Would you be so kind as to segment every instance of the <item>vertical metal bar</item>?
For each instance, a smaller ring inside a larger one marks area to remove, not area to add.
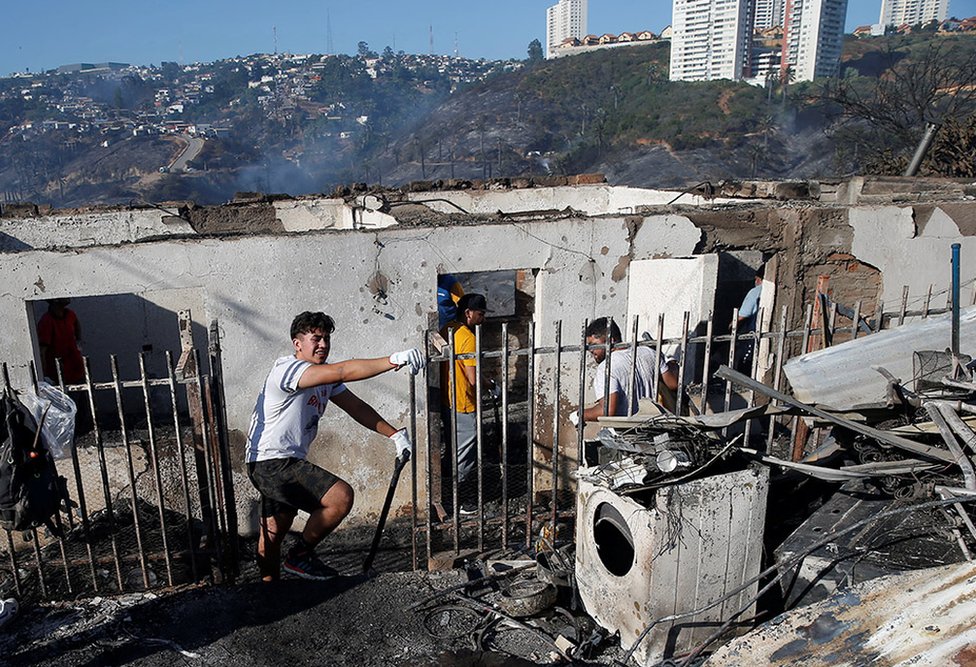
[[[807,304],[804,321],[803,336],[802,336],[800,353],[801,355],[807,353],[809,349],[812,332],[813,314],[814,308],[812,304]]]
[[[929,284],[927,292],[924,301],[922,314],[922,318],[926,320],[929,315],[931,298],[932,297],[933,285]]]
[[[652,399],[657,403],[660,392],[661,373],[660,370],[662,363],[664,334],[665,318],[664,313],[660,313],[658,319],[657,334],[655,350],[655,358],[652,373]]]
[[[478,545],[479,551],[484,551],[484,521],[483,466],[483,441],[482,408],[483,393],[482,388],[482,373],[483,369],[481,325],[475,325],[475,346],[476,378],[475,383],[476,419],[476,472],[478,515]]]
[[[626,415],[631,416],[636,413],[639,408],[637,402],[635,394],[636,390],[636,377],[638,332],[639,320],[639,315],[635,314],[631,332],[630,363],[627,397],[628,401]],[[582,465],[582,454],[579,459]]]
[[[836,334],[837,310],[838,303],[832,301],[829,316],[826,322],[824,337],[824,347],[826,347],[833,344],[833,341]]]
[[[903,326],[906,315],[908,299],[909,299],[909,285],[903,286],[903,291],[900,312],[899,310],[898,326]]]
[[[750,377],[754,379],[758,380],[759,367],[760,345],[762,338],[764,315],[764,309],[760,308],[757,314],[755,331],[751,332],[753,349]],[[747,419],[744,426],[743,443],[747,446],[750,441],[753,419]],[[747,406],[751,407],[755,405],[755,390],[750,390]]]
[[[13,578],[15,591],[18,597],[22,597],[23,593],[21,585],[19,569],[11,531],[5,529],[8,545],[8,555],[10,560],[11,574]]]
[[[156,443],[155,432],[147,374],[145,364],[145,352],[139,354],[139,362],[143,393],[146,411],[150,459],[153,470],[153,476],[156,492],[162,544],[167,577],[168,586],[173,586],[172,565],[168,537],[168,529],[165,516],[165,508],[162,489],[162,482]]]
[[[875,332],[880,332],[884,327],[884,301],[879,299],[878,305],[876,311],[876,315]]]
[[[730,336],[730,343],[728,363],[728,367],[735,370],[736,348],[737,344],[738,332],[739,307],[733,308]],[[723,406],[723,410],[727,411],[731,409],[732,388],[732,383],[726,379],[725,384],[725,390]],[[726,436],[729,429],[725,429]]]
[[[433,555],[432,538],[434,507],[443,500],[440,496],[435,498],[434,490],[435,484],[433,478],[433,464],[434,450],[431,435],[432,431],[431,426],[431,392],[430,347],[430,331],[425,333],[424,355],[425,359],[424,406],[425,410],[424,429],[424,438],[426,450],[425,466],[426,500],[425,521],[426,525],[425,548],[429,564]],[[438,457],[440,457],[439,446],[438,448]],[[438,470],[442,469],[438,465]],[[437,488],[441,488],[438,483]]]
[[[551,482],[552,488],[551,525],[554,537],[556,531],[558,507],[559,442],[559,415],[560,393],[561,361],[561,338],[562,320],[555,322],[555,353],[553,383],[553,396],[552,400],[553,410],[552,464],[552,478]],[[609,349],[610,341],[608,337],[607,341]],[[604,414],[608,406],[605,404]],[[608,357],[608,369],[609,367],[609,355]]]
[[[959,337],[960,321],[960,305],[959,301],[960,285],[960,252],[961,244],[954,242],[951,246],[951,255],[952,261],[951,274],[951,291],[952,311],[951,350],[954,355],[958,355],[960,343]]]
[[[586,331],[589,323],[585,318],[583,324],[581,331],[581,344],[579,364],[579,377],[578,422],[576,426],[578,451],[580,464],[583,465],[584,455],[584,431],[585,423],[583,415],[585,409],[586,401],[585,395],[586,391],[585,381],[586,375],[587,341]]]
[[[774,389],[779,391],[781,385],[782,371],[784,362],[785,346],[787,335],[787,308],[784,304],[781,308],[781,315],[779,325],[778,340],[774,379]],[[770,452],[774,438],[775,428],[777,422],[775,417],[770,417],[767,438],[767,444],[766,451]],[[775,398],[771,403],[776,404]]]
[[[707,415],[712,412],[708,402],[708,395],[710,383],[710,373],[711,353],[713,341],[714,323],[714,313],[707,322],[706,327],[706,335],[702,374],[702,413]]]
[[[509,409],[508,397],[509,377],[509,343],[507,322],[503,322],[501,326],[502,346],[502,381],[501,391],[502,411],[501,436],[501,466],[500,470],[501,486],[502,534],[502,549],[508,549],[509,517],[508,478],[508,431]]]
[[[174,423],[174,435],[176,444],[186,515],[186,528],[189,554],[190,552],[191,569],[194,582],[198,580],[196,545],[196,541],[193,534],[192,521],[192,507],[190,497],[188,474],[185,456],[176,390],[177,385],[172,354],[169,350],[166,350],[166,359],[169,387]]]
[[[87,509],[87,505],[77,448],[77,441],[73,438],[71,448],[72,471],[74,476],[79,510],[82,522],[86,551],[89,563],[89,570],[92,578],[93,590],[97,593],[100,589],[95,564],[92,545],[91,529]],[[59,358],[57,364],[59,389],[65,393],[65,386]],[[93,404],[94,396],[88,395],[89,404]]]
[[[69,593],[74,593],[74,587],[72,581],[63,534],[63,527],[61,519],[61,513],[60,508],[55,513],[53,518],[57,528],[62,532],[62,536],[57,537],[57,540],[62,559],[62,563],[67,587]],[[28,364],[31,380],[35,390],[35,393],[39,394],[38,380],[34,361],[30,360]],[[55,361],[57,381],[59,386],[63,391],[64,384],[63,379],[63,373],[60,359],[56,357]],[[70,507],[66,506],[68,513],[68,519],[69,527],[73,529],[73,521],[71,517]],[[75,448],[74,438],[72,438],[70,449],[73,456]]]
[[[690,315],[689,311],[685,311],[683,315],[682,333],[678,379],[678,385],[676,393],[675,414],[679,415],[683,413],[684,386],[686,369],[688,354],[689,321]]]
[[[41,551],[39,545],[39,536],[35,527],[30,530],[32,537],[31,541],[34,553],[36,568],[38,575],[38,579],[42,597],[48,597],[46,577],[43,568],[43,561]]]
[[[210,372],[210,383],[215,404],[212,410],[213,423],[216,434],[215,451],[219,456],[220,477],[223,481],[222,488],[222,502],[226,524],[227,556],[223,562],[227,565],[223,574],[225,579],[234,580],[238,573],[238,538],[239,526],[230,457],[230,445],[228,435],[226,408],[227,404],[223,381],[222,352],[218,323],[215,319],[210,322],[208,333],[208,349]]]
[[[93,431],[98,457],[106,515],[109,526],[109,532],[118,588],[121,592],[124,586],[117,540],[117,527],[113,507],[103,440],[95,404],[93,383],[90,368],[90,363],[88,357],[83,357],[83,362],[85,373],[85,383],[90,400],[89,404],[91,412]]]
[[[209,514],[210,531],[209,535],[212,539],[212,543],[208,543],[208,548],[215,556],[216,563],[223,564],[223,554],[218,524],[219,519],[217,515],[219,512],[215,487],[216,481],[211,459],[212,445],[210,438],[210,429],[205,426],[206,417],[202,416],[204,423],[201,430],[203,467],[206,478],[206,487],[205,491],[208,503],[211,510]],[[204,385],[204,379],[198,350],[193,347],[192,352],[194,364],[193,372],[194,374],[195,388],[201,401],[205,399],[207,391]],[[218,570],[222,578],[223,572],[218,564]],[[201,403],[201,415],[205,414]]]
[[[218,527],[218,540],[217,544],[221,547],[219,551],[222,555],[224,537],[227,533],[227,514],[221,470],[221,455],[219,449],[219,439],[216,426],[216,411],[213,393],[212,376],[202,376],[205,411],[205,428],[210,438],[207,453],[212,473],[211,477],[212,491]],[[226,562],[221,556],[219,563],[223,577]],[[199,358],[198,351],[194,349],[199,369]]]
[[[449,408],[450,416],[451,438],[452,488],[453,493],[452,508],[453,534],[455,554],[460,554],[460,526],[458,462],[457,385],[455,351],[455,331],[452,327],[448,332],[449,394]]]
[[[858,336],[861,317],[861,302],[859,299],[855,304],[852,327],[851,330],[851,339],[856,340]]]
[[[417,449],[418,444],[417,433],[417,423],[416,376],[411,373],[408,377],[409,383],[409,434],[413,449],[410,459],[411,475],[411,542],[412,566],[414,570],[418,569],[418,546],[417,541],[418,519],[418,508]],[[424,369],[426,370],[426,363]]]
[[[613,318],[607,318],[607,325],[605,333],[605,357],[603,393],[603,416],[609,416],[609,406],[610,384],[612,365],[613,341],[611,333]],[[561,350],[559,351],[561,335],[561,323],[557,323],[557,334],[556,352],[557,368],[555,378],[559,377],[559,362]],[[556,399],[556,406],[558,406],[559,397],[557,392]]]
[[[123,405],[121,381],[118,370],[117,356],[113,354],[110,358],[111,367],[116,399],[116,404],[120,426],[120,434],[126,455],[128,480],[130,489],[130,504],[133,516],[133,523],[140,566],[142,573],[144,586],[147,590],[150,586],[147,563],[142,541],[141,528],[138,510],[135,476],[131,448],[128,437]]]
[[[527,452],[526,481],[526,519],[525,548],[529,549],[531,545],[533,522],[533,505],[534,487],[533,483],[534,465],[534,447],[535,383],[534,375],[535,371],[535,320],[529,323],[527,345],[528,349],[527,366],[527,387],[526,448]]]

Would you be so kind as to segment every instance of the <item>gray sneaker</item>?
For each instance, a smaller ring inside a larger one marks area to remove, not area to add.
[[[296,555],[293,551],[286,556],[283,565],[284,570],[299,577],[315,580],[325,580],[333,578],[339,575],[338,571],[324,564],[311,552]]]

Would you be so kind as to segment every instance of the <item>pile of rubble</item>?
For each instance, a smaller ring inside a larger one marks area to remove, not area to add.
[[[635,416],[601,418],[591,465],[578,471],[575,576],[580,599],[588,614],[607,631],[618,634],[627,661],[653,666],[665,660],[690,665],[734,636],[749,633],[714,654],[708,664],[791,664],[802,655],[807,664],[859,664],[891,654],[922,664],[944,664],[976,650],[976,631],[967,620],[974,614],[976,528],[971,515],[976,494],[976,388],[968,355],[922,349],[944,322],[936,319],[904,326],[793,359],[783,367],[793,391],[791,396],[723,366],[715,375],[754,396],[749,408],[715,414],[674,416],[647,402]],[[892,622],[927,630],[891,639]],[[936,624],[928,614],[941,603],[944,615]],[[818,435],[807,444],[805,433]]]

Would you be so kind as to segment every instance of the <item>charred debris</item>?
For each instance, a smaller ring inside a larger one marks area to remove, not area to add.
[[[587,463],[577,471],[575,532],[560,524],[541,533],[530,556],[468,562],[468,581],[414,605],[432,636],[467,637],[478,650],[503,650],[506,631],[530,635],[549,651],[545,662],[611,660],[620,664],[710,664],[789,664],[800,655],[818,664],[877,659],[885,626],[940,628],[901,639],[898,650],[926,665],[958,656],[976,641],[970,622],[972,585],[976,585],[974,506],[976,495],[976,388],[971,357],[958,352],[959,331],[966,333],[974,313],[954,316],[921,321],[795,358],[783,368],[794,390],[790,395],[722,365],[714,375],[754,399],[741,409],[703,415],[692,400],[688,415],[673,415],[649,400],[631,417],[606,417],[587,432]],[[956,350],[926,351],[918,346],[952,325]],[[844,369],[875,376],[877,380],[838,388],[834,378]],[[827,640],[808,629],[829,621],[835,653],[820,655],[816,646]],[[930,618],[934,590],[947,591],[944,620]]]

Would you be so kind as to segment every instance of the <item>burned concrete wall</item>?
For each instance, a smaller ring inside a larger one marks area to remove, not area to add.
[[[98,227],[98,235],[61,236],[62,223],[43,219],[3,221],[0,230],[12,243],[0,265],[0,312],[5,320],[0,359],[9,362],[16,382],[27,383],[26,363],[36,354],[28,302],[59,296],[83,298],[117,294],[194,293],[196,322],[220,321],[229,422],[239,448],[255,398],[273,358],[290,352],[287,330],[292,317],[301,310],[322,308],[337,318],[333,359],[378,356],[420,344],[436,310],[435,291],[437,274],[508,270],[533,273],[536,346],[553,346],[556,322],[563,322],[562,343],[577,345],[583,320],[603,316],[628,321],[632,262],[716,252],[758,252],[777,259],[777,307],[788,305],[790,325],[799,325],[817,273],[828,272],[839,300],[861,300],[865,314],[876,304],[871,294],[880,288],[886,301],[904,285],[946,284],[948,246],[962,241],[964,258],[976,250],[974,202],[960,201],[897,206],[783,202],[696,200],[710,207],[669,207],[663,193],[598,186],[534,190],[436,194],[456,205],[432,202],[429,225],[419,203],[410,224],[378,230],[336,229],[347,225],[361,228],[363,217],[345,204],[256,203],[262,224],[296,232],[244,234],[218,238],[199,237],[183,220],[172,223],[161,211],[104,212],[104,229],[96,212],[76,225]],[[347,477],[360,493],[355,518],[368,519],[381,505],[393,448],[383,439],[367,434],[330,409],[325,415],[314,459]],[[558,409],[562,452],[575,452],[575,433],[563,417],[578,407],[578,355],[563,355],[559,396],[553,392],[557,370],[551,357],[537,363],[537,434],[541,450],[548,452]],[[408,419],[406,377],[391,373],[354,388],[395,424]],[[459,215],[456,206],[478,213],[455,225],[444,225],[445,214]],[[244,497],[240,513],[253,516],[253,499]],[[371,223],[389,225],[390,217],[375,211]],[[964,267],[964,281],[976,276],[976,262]],[[134,223],[145,219],[146,232],[131,233]],[[241,489],[251,488],[237,468]],[[407,502],[405,486],[399,501]]]

